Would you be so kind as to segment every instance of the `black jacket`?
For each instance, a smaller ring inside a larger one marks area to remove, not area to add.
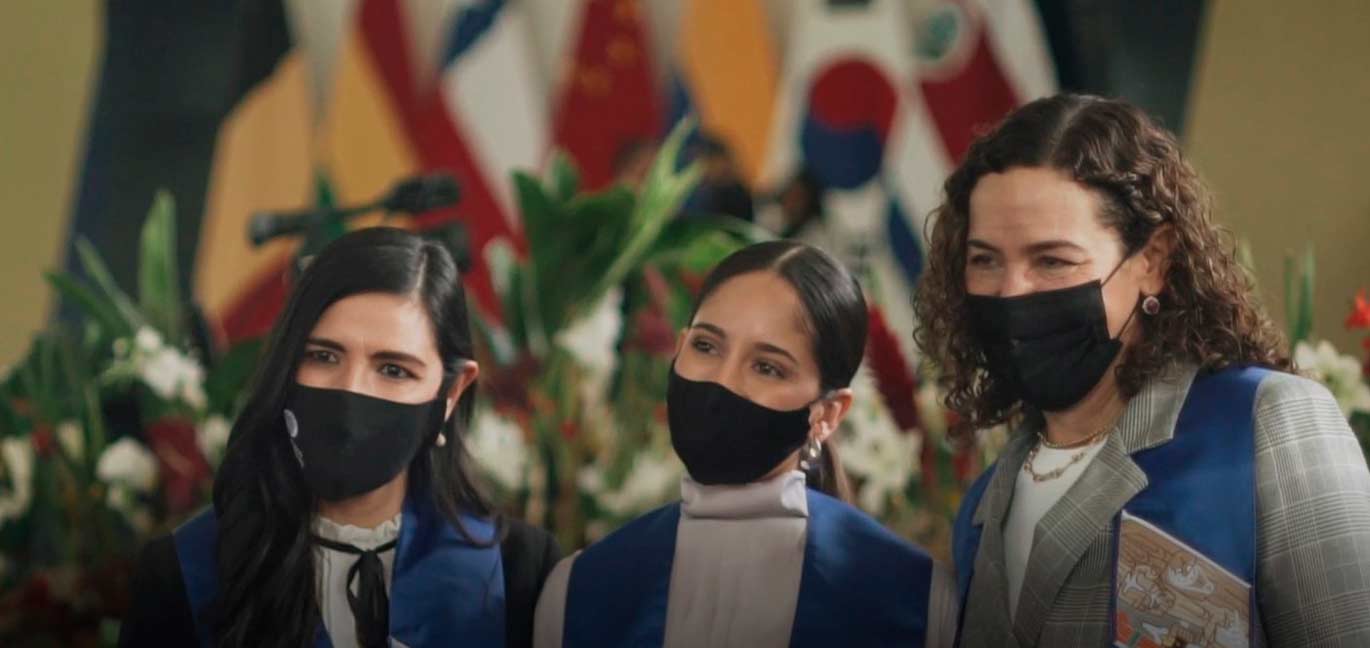
[[[198,640],[172,535],[165,535],[150,541],[141,551],[133,577],[131,607],[120,629],[119,642],[120,647],[165,646],[194,646]],[[554,538],[544,530],[516,520],[508,520],[507,536],[500,546],[506,597],[506,645],[512,647],[531,647],[535,606],[546,578],[562,555]]]

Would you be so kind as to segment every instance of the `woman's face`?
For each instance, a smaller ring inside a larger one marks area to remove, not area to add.
[[[1101,205],[1098,195],[1055,169],[1035,168],[1016,168],[982,177],[971,192],[965,271],[966,289],[969,294],[1008,297],[1072,287],[1094,280],[1104,281],[1103,296],[1111,335],[1116,337],[1143,294],[1157,294],[1162,286],[1160,267],[1149,245],[1146,253],[1123,259],[1123,245],[1116,231],[1103,225],[1098,216]],[[1125,342],[1136,336],[1137,329],[1130,326]]]
[[[342,298],[325,310],[310,333],[296,373],[296,382],[309,387],[343,390],[401,403],[416,404],[434,400],[442,383],[443,369],[429,315],[422,305],[407,296],[384,293],[363,293]],[[475,364],[468,362],[447,393],[449,417],[456,400],[474,378]]]
[[[821,381],[805,309],[796,291],[785,279],[771,272],[754,272],[736,276],[724,282],[701,304],[690,327],[682,333],[674,368],[680,376],[692,381],[716,383],[753,402],[775,410],[789,411],[804,407],[819,398]]]

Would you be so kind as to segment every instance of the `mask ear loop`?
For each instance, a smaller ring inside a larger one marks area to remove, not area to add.
[[[1142,298],[1139,293],[1138,299],[1130,311],[1128,316],[1116,337],[1111,338],[1116,340],[1121,338],[1135,317]],[[1102,295],[1102,287],[1112,279],[1125,263],[1136,255],[1135,252],[1123,258],[1100,284],[1101,293]]]
[[[437,447],[442,447],[446,445],[447,441],[445,432],[451,419],[446,413],[447,394],[455,378],[455,374],[444,371],[444,376],[436,399],[440,401],[441,411],[443,415],[437,429],[435,434],[431,439],[431,443]],[[456,405],[454,404],[452,416],[456,416],[458,414]]]

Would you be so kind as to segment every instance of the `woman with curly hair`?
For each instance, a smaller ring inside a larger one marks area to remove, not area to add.
[[[1260,309],[1229,234],[1214,223],[1207,193],[1170,134],[1128,103],[1064,94],[1027,104],[977,141],[945,184],[945,199],[931,223],[929,263],[916,299],[918,343],[942,369],[947,405],[960,417],[962,433],[1006,423],[1016,431],[996,462],[969,490],[956,521],[953,551],[963,603],[960,646],[1249,645],[1283,646],[1370,645],[1370,473],[1345,420],[1327,390],[1296,374],[1278,331]]]

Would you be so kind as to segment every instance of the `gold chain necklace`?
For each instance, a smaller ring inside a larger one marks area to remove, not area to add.
[[[1040,444],[1050,449],[1059,450],[1067,450],[1091,445],[1101,436],[1113,428],[1111,426],[1101,428],[1087,437],[1081,440],[1069,443],[1059,444],[1049,441],[1041,431],[1036,432],[1039,438]]]
[[[1060,477],[1071,467],[1083,460],[1089,452],[1091,446],[1101,438],[1103,434],[1112,428],[1104,428],[1084,440],[1076,443],[1057,446],[1051,444],[1039,433],[1040,442],[1031,449],[1023,465],[1023,469],[1033,480],[1035,484],[1056,479]],[[1081,450],[1072,455],[1066,464],[1044,473],[1039,473],[1034,470],[1033,463],[1039,451],[1043,446],[1053,449],[1069,449],[1084,446]]]

